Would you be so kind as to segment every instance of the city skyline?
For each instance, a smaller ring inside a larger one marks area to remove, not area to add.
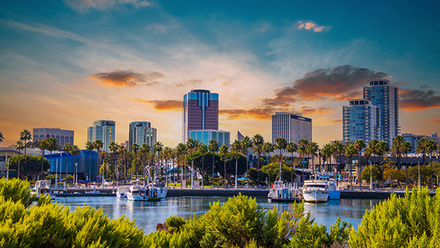
[[[238,131],[249,136],[260,133],[267,141],[271,141],[271,116],[277,112],[288,112],[313,119],[313,140],[321,145],[334,140],[342,140],[342,106],[350,99],[362,99],[362,87],[371,79],[388,79],[399,87],[399,121],[402,133],[429,135],[440,131],[440,77],[439,18],[435,11],[440,5],[436,2],[421,4],[414,2],[403,2],[398,5],[393,2],[371,1],[367,3],[347,2],[340,4],[324,1],[308,4],[298,1],[271,3],[260,1],[224,1],[220,3],[134,0],[63,0],[44,3],[24,1],[5,1],[0,12],[1,49],[0,58],[0,130],[6,138],[0,146],[8,146],[16,142],[22,129],[45,128],[59,128],[75,131],[75,144],[83,147],[87,140],[87,127],[95,120],[114,120],[116,124],[116,143],[124,143],[129,137],[129,123],[139,120],[147,120],[157,127],[158,141],[173,147],[182,140],[182,96],[194,89],[206,89],[219,94],[219,129],[231,131],[231,141]]]

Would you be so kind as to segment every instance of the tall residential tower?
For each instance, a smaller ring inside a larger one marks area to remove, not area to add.
[[[151,123],[147,121],[144,121],[140,122],[131,122],[129,125],[129,140],[127,149],[131,149],[133,143],[137,143],[140,147],[144,144],[146,144],[151,147],[156,143],[157,139],[157,130],[151,126]]]
[[[109,152],[109,147],[110,143],[115,141],[115,122],[110,120],[99,120],[93,122],[93,126],[88,128],[87,136],[87,140],[91,142],[93,142],[97,140],[102,140],[103,144],[102,150]]]
[[[364,140],[367,143],[374,139],[378,139],[379,135],[378,120],[378,114],[379,114],[377,106],[373,106],[369,100],[361,99],[354,99],[349,101],[349,105],[343,106],[343,142],[356,141],[360,139]]]

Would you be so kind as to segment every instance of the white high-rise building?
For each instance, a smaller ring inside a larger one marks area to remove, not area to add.
[[[272,115],[272,142],[274,143],[276,138],[283,137],[287,142],[291,142],[298,143],[300,139],[305,139],[312,142],[312,119],[292,114],[285,112],[276,112],[275,115]]]
[[[398,87],[391,85],[390,81],[386,79],[381,80],[375,80],[369,82],[369,86],[365,86],[363,89],[363,99],[371,101],[371,104],[378,107],[379,116],[378,119],[378,126],[380,130],[378,140],[385,141],[391,145],[394,138],[400,134],[399,118],[398,107]]]
[[[115,122],[110,120],[99,120],[93,122],[93,126],[88,128],[87,136],[87,140],[91,142],[93,142],[97,140],[101,140],[103,142],[103,146],[102,150],[109,152],[109,149],[110,143],[115,141]]]
[[[370,100],[360,99],[353,99],[349,101],[349,105],[343,106],[343,141],[346,142],[352,141],[354,142],[359,139],[363,140],[367,143],[374,139],[378,139],[380,132],[378,125],[378,107],[371,104]]]

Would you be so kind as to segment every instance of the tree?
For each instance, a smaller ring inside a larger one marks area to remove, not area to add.
[[[0,134],[0,143],[3,142],[4,138],[3,134],[2,133],[1,131]]]
[[[372,180],[374,181],[381,180],[383,179],[382,175],[383,175],[381,170],[378,166],[370,164],[371,165],[366,166],[362,172],[361,174],[361,178],[364,180],[369,180],[372,174]]]
[[[256,152],[257,156],[257,173],[258,173],[257,177],[258,185],[260,185],[260,178],[259,174],[260,170],[260,156],[263,151],[264,139],[260,134],[255,134],[252,139],[253,145],[254,155]]]
[[[199,148],[200,144],[201,144],[199,140],[195,140],[191,138],[188,140],[186,145],[188,149],[187,152],[188,152],[187,156],[194,152]],[[194,169],[194,156],[190,156],[192,157],[191,162],[191,188],[193,188],[194,184],[193,185]]]
[[[228,151],[228,146],[226,145],[222,145],[219,149],[219,153],[224,163],[224,186],[226,186],[227,175],[226,170],[226,166]]]
[[[168,165],[168,160],[171,159],[172,153],[172,149],[170,147],[166,146],[165,148],[164,146],[163,153],[163,157],[165,161],[166,184],[167,187],[169,182],[168,175],[168,170],[169,172]]]
[[[381,162],[382,173],[384,170],[384,165],[383,161],[385,160],[385,156],[388,154],[389,150],[390,150],[389,145],[386,141],[379,141],[377,148],[376,153],[379,157],[382,157],[382,164]],[[384,187],[384,184],[381,185]]]
[[[20,150],[24,149],[24,146],[22,141],[20,140],[18,140],[15,145],[14,145],[16,149],[17,149],[19,154],[18,155],[18,166],[17,171],[18,169],[17,178],[20,179],[20,168],[21,170],[20,165]]]
[[[311,157],[312,161],[312,165],[313,173],[315,173],[315,170],[314,157],[317,156],[317,151],[318,153],[319,148],[318,144],[315,142],[311,141],[310,143],[309,141],[307,148],[307,152]]]
[[[62,149],[65,153],[66,151],[66,167],[64,183],[64,187],[66,187],[66,178],[68,174],[68,164],[69,152],[71,151],[72,147],[69,143],[65,143],[63,149]]]
[[[282,181],[282,176],[281,172],[282,166],[282,155],[281,151],[287,147],[287,142],[284,138],[280,137],[279,137],[275,139],[275,148],[278,149],[279,153],[279,181]]]
[[[231,152],[234,152],[235,154],[236,165],[235,166],[235,189],[237,189],[238,185],[238,154],[241,150],[242,149],[242,145],[240,141],[239,140],[235,140],[232,145],[231,148]]]
[[[46,139],[44,139],[39,141],[37,147],[38,145],[38,148],[42,151],[42,155],[44,158],[44,154],[45,150],[47,150],[49,145]],[[42,159],[41,170],[41,179],[43,179],[44,172],[43,169],[43,161]]]
[[[372,155],[373,153],[370,147],[367,147],[364,151],[364,156],[366,159],[368,164],[368,161],[369,163],[370,173],[370,190],[374,189],[373,188],[372,179],[372,163],[370,162],[369,161],[369,159]],[[365,168],[364,169],[365,171]],[[361,178],[362,180],[362,177]]]
[[[81,151],[78,147],[79,146],[73,145],[70,150],[71,155],[75,156],[74,157],[74,164],[76,168],[77,164],[76,166],[76,161],[77,155],[78,155],[82,152]],[[75,173],[76,177],[74,179],[75,183],[77,183],[77,174],[75,170]]]
[[[202,144],[204,143],[200,144],[199,149],[198,149],[202,157],[202,166],[201,170],[202,180],[202,188],[204,188],[204,179],[206,172],[205,174],[204,163],[204,158],[206,154],[208,151],[208,147],[204,144]]]
[[[267,160],[267,164],[269,164],[271,159],[270,157],[270,153],[273,152],[274,152],[274,148],[273,144],[269,143],[270,142],[265,142],[263,146],[263,153],[267,154],[266,155]],[[270,187],[271,183],[270,178],[270,174],[269,173],[269,179],[268,184]],[[269,172],[270,173],[270,169]]]
[[[132,151],[134,155],[134,159],[132,163],[131,174],[131,180],[133,177],[134,174],[137,179],[138,175],[138,168],[139,164],[138,151],[140,150],[140,146],[136,143],[133,143],[131,147],[131,151]]]
[[[366,148],[366,145],[364,141],[365,140],[359,139],[354,143],[354,147],[356,151],[356,155],[360,156],[361,153],[364,148]],[[361,167],[361,160],[359,157],[356,167],[356,174],[359,179],[358,182],[360,186],[361,181],[362,181],[359,176],[360,175]]]
[[[97,140],[93,142],[93,145],[96,150],[97,150],[98,154],[98,158],[99,166],[101,166],[103,160],[102,157],[103,153],[102,155],[101,150],[103,148],[103,144],[102,140]],[[103,175],[101,175],[101,178],[104,179]]]
[[[162,143],[158,141],[159,142],[157,142],[153,145],[154,155],[155,155],[158,162],[158,167],[161,168],[161,158],[163,150],[164,147]]]
[[[296,152],[297,152],[298,148],[296,144],[292,142],[289,142],[286,147],[287,152],[291,153],[291,165],[292,169],[291,172],[292,172],[290,176],[291,176],[291,183],[293,183],[293,179],[294,179],[293,175],[293,171],[297,169],[295,168],[294,167],[294,160],[293,153]]]
[[[216,154],[219,150],[219,144],[217,140],[213,139],[211,139],[208,146],[208,151],[212,153],[212,173],[211,175],[212,185],[214,188],[214,173],[215,175],[214,168],[214,162],[215,152]]]
[[[328,160],[331,164],[331,157],[333,153],[331,144],[325,144],[322,149],[321,152],[324,162],[324,163]],[[328,171],[330,171],[328,167],[327,170]]]
[[[246,158],[246,172],[248,175],[249,167],[249,148],[253,147],[253,144],[251,138],[247,136],[245,136],[241,142],[242,153],[245,154]],[[247,185],[249,182],[247,178],[247,180]]]
[[[394,155],[397,156],[397,168],[399,175],[399,179],[400,177],[401,164],[400,163],[402,155],[404,155],[410,152],[411,148],[411,144],[408,141],[404,140],[403,136],[399,136],[401,135],[397,136],[393,139],[392,147],[391,151],[393,156]],[[408,185],[408,181],[406,178],[406,182]],[[399,185],[400,188],[400,181],[398,181]]]
[[[308,152],[307,147],[308,149],[308,140],[304,139],[301,139],[298,143],[298,152],[300,156],[300,163],[302,163],[302,175],[300,181],[301,182],[303,181],[304,177],[304,173],[305,165],[304,158],[307,154]]]
[[[27,141],[32,139],[32,136],[29,130],[26,129],[24,130],[20,133],[20,140],[22,140],[25,142],[23,143],[24,149],[24,155],[26,155],[26,148],[28,143]]]
[[[90,184],[91,178],[91,152],[94,150],[95,146],[94,148],[94,143],[93,143],[89,141],[87,141],[85,147],[86,149],[89,153],[89,167],[88,180]]]
[[[342,162],[342,156],[344,155],[345,151],[345,144],[339,141],[334,141],[332,145],[332,150],[334,155],[339,157],[339,165],[337,169],[338,174],[339,173],[341,168]]]
[[[352,158],[357,152],[356,148],[355,148],[354,144],[350,144],[346,147],[345,151],[345,155],[348,159],[350,167],[350,189],[352,189],[352,179],[353,181],[352,173],[352,169],[351,164]]]
[[[183,160],[184,155],[186,152],[186,147],[183,143],[179,143],[176,148],[178,164],[180,164],[181,170],[181,189],[183,183],[185,170],[184,159]]]
[[[49,167],[49,163],[47,159],[41,156],[35,155],[17,155],[19,156],[14,156],[9,159],[9,167],[12,169],[18,169],[19,165],[21,173],[20,174],[22,178],[26,178],[31,177],[34,181],[36,177],[36,175],[40,173],[41,164],[43,164],[43,170],[47,170]]]
[[[430,150],[430,146],[429,141],[427,138],[423,137],[417,142],[417,146],[415,150],[416,153],[420,155],[420,154],[422,155],[423,163],[424,164],[425,164],[426,154],[428,154]]]
[[[116,154],[119,148],[119,147],[116,142],[112,141],[109,146],[109,149],[112,154],[111,157],[112,155],[112,161],[113,166],[112,171],[116,171],[117,170],[116,165]]]

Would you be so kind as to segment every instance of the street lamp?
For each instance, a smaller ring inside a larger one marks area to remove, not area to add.
[[[77,163],[75,163],[75,180],[74,178],[75,182],[75,189],[77,186]]]

